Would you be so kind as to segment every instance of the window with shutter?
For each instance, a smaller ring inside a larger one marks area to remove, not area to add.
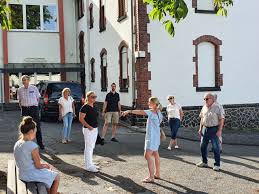
[[[119,22],[126,18],[127,17],[126,12],[126,0],[118,0],[118,22]]]
[[[119,46],[119,59],[120,73],[119,78],[120,88],[120,92],[128,92],[129,83],[128,68],[128,47],[125,41],[122,41],[120,45]]]
[[[107,53],[106,49],[102,49],[100,56],[101,60],[101,67],[100,65],[101,71],[101,91],[107,91],[108,82],[107,73]]]
[[[100,32],[105,31],[106,30],[105,15],[105,6],[103,0],[100,0],[100,8],[99,12],[100,10],[100,15],[99,24]]]
[[[89,7],[89,20],[90,18],[89,22],[90,24],[89,28],[92,29],[93,27],[94,20],[93,15],[93,4],[91,3]]]
[[[193,61],[195,62],[195,73],[193,76],[193,86],[197,88],[196,89],[197,92],[202,91],[219,91],[222,89],[219,87],[223,85],[223,76],[220,72],[220,61],[222,61],[222,57],[220,55],[220,45],[222,45],[222,41],[215,37],[210,35],[205,35],[200,37],[193,41],[193,43],[195,46],[195,57],[193,57]]]

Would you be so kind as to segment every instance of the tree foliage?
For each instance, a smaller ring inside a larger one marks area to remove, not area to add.
[[[11,25],[11,23],[7,16],[8,16],[8,15],[10,12],[10,10],[8,6],[7,5],[7,1],[5,0],[0,0],[0,24],[3,30],[4,29],[10,29]]]
[[[180,21],[185,19],[188,13],[188,8],[185,2],[187,0],[143,0],[145,4],[146,3],[152,6],[152,10],[149,14],[149,18],[153,20],[157,20],[161,22],[162,22],[165,27],[165,28],[170,35],[173,36],[175,35],[175,23],[179,23]],[[217,15],[225,16],[226,18],[227,14],[227,7],[232,6],[233,4],[233,0],[214,0],[214,7],[217,8]]]

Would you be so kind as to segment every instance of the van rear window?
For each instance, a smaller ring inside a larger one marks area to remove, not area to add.
[[[65,88],[69,88],[71,91],[71,96],[74,98],[81,98],[82,96],[82,92],[80,84],[74,83],[49,83],[47,89],[47,91],[49,98],[57,98],[61,97],[62,93],[62,90]]]

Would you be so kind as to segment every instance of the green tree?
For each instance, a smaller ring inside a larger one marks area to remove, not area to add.
[[[7,5],[8,0],[0,0],[0,24],[2,29],[6,29],[8,30],[12,28],[13,27],[16,29],[23,29],[23,13],[22,6],[19,4],[15,4],[8,6]],[[35,29],[39,28],[40,24],[40,13],[39,6],[28,6],[27,9],[27,25],[28,29]],[[44,22],[48,22],[48,24],[52,18],[53,20],[53,17],[50,12],[47,8],[48,7],[44,6]],[[7,17],[9,14],[9,18]]]
[[[2,29],[10,29],[11,23],[7,16],[8,16],[8,15],[10,12],[10,10],[8,6],[7,5],[7,1],[5,0],[0,0],[0,24]]]
[[[175,23],[179,23],[181,21],[185,19],[188,13],[188,8],[185,2],[187,0],[143,0],[145,4],[146,3],[152,6],[153,8],[151,12],[149,14],[149,18],[153,20],[157,20],[161,22],[165,27],[165,28],[170,35],[173,36],[175,35]],[[225,16],[226,18],[227,14],[227,7],[232,6],[233,4],[233,0],[214,0],[214,7],[217,8],[217,15]],[[165,16],[170,16],[168,17]]]

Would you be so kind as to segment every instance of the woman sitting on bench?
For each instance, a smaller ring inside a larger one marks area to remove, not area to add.
[[[18,166],[19,175],[19,179],[26,182],[41,182],[45,184],[50,194],[57,194],[59,183],[60,178],[57,172],[52,171],[50,165],[41,163],[39,153],[38,146],[33,140],[36,135],[36,124],[30,116],[28,116],[23,118],[23,119],[19,126],[19,131],[22,133],[19,139],[16,143],[14,147],[14,155],[17,168]]]

